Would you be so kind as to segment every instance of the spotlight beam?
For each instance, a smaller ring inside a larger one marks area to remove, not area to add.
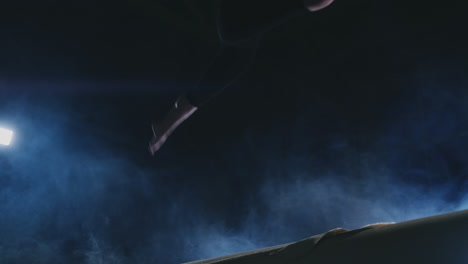
[[[4,145],[6,146],[10,145],[13,137],[13,131],[8,129],[2,128],[0,128],[0,145]]]

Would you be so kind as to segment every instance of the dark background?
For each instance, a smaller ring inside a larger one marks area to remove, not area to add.
[[[0,257],[2,263],[177,263],[212,257],[294,241],[338,227],[353,228],[380,221],[401,221],[467,208],[468,114],[466,12],[463,2],[339,0],[323,11],[294,19],[274,29],[262,38],[255,63],[250,70],[219,97],[202,108],[176,131],[163,148],[153,158],[146,150],[151,135],[150,122],[162,117],[180,93],[193,87],[213,58],[219,45],[214,20],[217,2],[213,1],[50,1],[17,1],[0,4],[0,125],[16,130],[12,146],[0,148]]]

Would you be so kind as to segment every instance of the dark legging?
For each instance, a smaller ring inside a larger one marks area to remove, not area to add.
[[[255,58],[258,40],[263,33],[295,16],[308,13],[301,0],[223,0],[220,7],[217,18],[217,25],[219,38],[221,42],[221,46],[215,59],[211,64],[203,77],[196,87],[186,94],[189,100],[193,105],[199,107],[220,93],[226,87],[232,83],[246,71]]]

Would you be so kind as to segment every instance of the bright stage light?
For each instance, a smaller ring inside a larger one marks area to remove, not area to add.
[[[11,141],[13,137],[13,131],[7,129],[1,128],[0,129],[0,145],[6,145],[6,146],[10,145]]]

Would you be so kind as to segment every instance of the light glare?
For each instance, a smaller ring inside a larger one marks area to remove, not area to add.
[[[6,145],[6,146],[10,145],[11,141],[13,137],[13,131],[7,129],[1,128],[0,129],[0,145]]]

